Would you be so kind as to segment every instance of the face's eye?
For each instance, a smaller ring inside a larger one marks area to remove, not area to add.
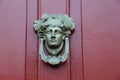
[[[63,26],[57,26],[61,28]]]
[[[46,33],[51,34],[52,32],[51,28],[50,30],[47,30]]]
[[[58,30],[55,30],[55,34],[62,34],[62,32]]]

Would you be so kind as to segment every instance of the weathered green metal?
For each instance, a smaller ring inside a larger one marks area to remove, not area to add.
[[[74,24],[73,20],[69,17],[70,16],[59,14],[53,14],[49,15],[47,14],[43,14],[40,20],[36,20],[34,23],[34,29],[37,33],[38,36],[40,40],[40,46],[39,53],[41,56],[41,58],[43,61],[52,65],[56,65],[67,60],[69,52],[69,39],[72,29],[73,31],[75,27]],[[45,47],[48,53],[48,55],[45,54],[44,47]],[[65,47],[63,55],[59,54],[62,52],[63,48],[64,47]]]

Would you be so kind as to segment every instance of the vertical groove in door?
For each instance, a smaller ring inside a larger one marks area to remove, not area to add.
[[[39,38],[37,36],[37,80],[39,79],[39,74],[38,76],[39,70],[41,67],[39,69],[39,62],[40,64],[39,56],[40,58],[39,51]],[[37,0],[37,20],[38,20],[40,16],[40,12],[41,10],[40,11],[41,7],[40,9],[41,4],[40,6],[40,0]],[[41,79],[40,78],[40,80],[41,80]]]
[[[81,44],[82,50],[81,48],[82,52],[82,72],[83,80],[84,80],[84,59],[83,55],[84,57],[83,50],[83,30],[82,19],[83,15],[82,17],[82,0],[80,0],[81,5],[80,3],[81,6],[80,7],[81,19]]]
[[[71,79],[74,80],[83,80],[83,55],[82,51],[83,53],[82,48],[82,16],[81,12],[82,4],[81,6],[82,3],[81,2],[83,1],[79,0],[70,0],[70,15],[73,19],[75,23],[75,30],[72,36],[71,37],[71,50],[72,48],[71,53],[71,58],[72,56],[71,61]]]
[[[67,80],[71,80],[71,53],[69,53],[69,55],[67,65]],[[66,13],[69,17],[70,15],[70,0],[66,0]]]
[[[26,63],[27,59],[26,61],[27,55],[27,11],[28,13],[27,8],[28,7],[27,3],[28,5],[27,0],[26,1],[26,25],[25,32],[26,30],[25,37],[25,71],[24,76],[24,80],[28,80],[26,78],[27,74],[26,76],[26,71],[27,63],[26,65],[27,61]]]
[[[39,49],[39,42],[40,44],[39,39],[38,37],[37,42],[37,47],[38,51],[37,49],[38,55],[37,59],[38,58],[37,70],[38,78],[37,80],[42,80],[41,77],[42,73],[41,75],[41,62],[42,62],[40,58]],[[37,20],[39,20],[41,16],[41,0],[37,0],[38,3],[37,6],[38,4],[37,9]]]
[[[66,0],[66,14],[70,16],[70,0]]]
[[[37,71],[37,62],[38,64],[37,60],[38,62],[37,57],[37,42],[36,35],[33,29],[33,23],[35,19],[36,21],[37,17],[37,0],[26,0],[26,9],[27,7],[26,14],[26,64],[25,68],[26,66],[25,75],[25,79],[28,80],[37,80],[37,75],[38,77],[37,73],[38,69]]]

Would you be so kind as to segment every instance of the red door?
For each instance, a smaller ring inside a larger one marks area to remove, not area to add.
[[[120,78],[120,62],[119,64],[120,58],[120,49],[119,51],[120,43],[120,14],[120,1],[118,0],[1,0],[0,3],[0,80],[119,80]],[[46,13],[51,14],[56,13],[67,14],[74,19],[75,25],[75,30],[70,40],[70,54],[68,59],[65,63],[61,64],[57,67],[52,67],[42,62],[39,55],[38,56],[39,42],[37,36],[34,32],[33,29],[33,21],[39,19],[40,17],[43,13]]]
[[[28,0],[27,3],[28,3],[27,14],[27,49],[26,66],[26,79],[29,80],[83,80],[83,69],[82,58],[82,54],[81,29],[81,2],[78,0],[71,1],[67,0],[38,0],[34,1],[32,0]],[[76,27],[74,33],[71,37],[70,42],[70,54],[69,58],[66,62],[62,64],[58,67],[52,67],[49,65],[42,62],[38,54],[39,41],[38,40],[36,35],[33,30],[33,21],[40,18],[40,16],[44,13],[52,14],[55,13],[67,14],[69,15],[73,18],[76,24]]]
[[[0,0],[0,80],[24,80],[25,70],[25,61],[26,45],[26,1],[24,0]]]
[[[120,0],[83,0],[82,3],[82,25],[83,43],[83,52],[84,70],[84,80],[120,80],[120,48],[119,50],[120,46]]]

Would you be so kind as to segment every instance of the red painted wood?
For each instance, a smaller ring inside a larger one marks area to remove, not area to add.
[[[66,10],[67,6],[66,3],[67,5],[67,0],[48,0],[50,1],[46,0],[40,0],[40,4],[41,8],[40,7],[41,11],[41,14],[46,13],[50,14],[55,13],[59,13],[64,14],[68,12],[66,11],[67,9]]]
[[[84,66],[84,76],[85,80],[119,80],[120,78],[120,41],[120,1],[118,0],[83,0],[82,5],[82,11],[83,17],[82,15],[83,38],[83,48]]]
[[[25,43],[26,35],[25,37],[26,31],[25,32],[26,28],[26,0],[0,0],[0,80],[24,80],[25,70]]]
[[[69,72],[68,74],[68,69],[69,65],[68,67],[68,61],[64,64],[62,64],[58,67],[54,68],[47,64],[44,64],[41,60],[41,59],[38,60],[41,61],[37,64],[39,64],[38,68],[39,66],[38,72],[39,70],[39,75],[38,73],[39,77],[38,80],[49,80],[47,79],[54,80],[68,80],[69,76],[68,78]],[[66,11],[67,7],[66,4],[66,0],[49,0],[51,1],[46,0],[42,0],[40,1],[39,10],[42,10],[38,12],[41,12],[39,16],[44,13],[49,13],[50,14],[57,13],[66,14],[67,12],[66,13],[67,9]]]
[[[71,15],[71,16],[75,21],[76,25],[76,29],[70,41],[71,44],[70,49],[70,54],[69,58],[66,63],[59,65],[59,67],[54,68],[49,65],[42,62],[40,58],[37,60],[39,61],[38,66],[39,69],[38,70],[39,72],[38,77],[39,75],[38,80],[83,80],[83,72],[82,67],[83,69],[82,62],[82,52],[81,35],[81,7],[80,3],[81,4],[79,0],[75,0],[75,2],[71,0],[72,1],[68,0],[49,0],[51,1],[45,0],[39,0],[39,10],[38,8],[39,12],[39,16],[40,18],[41,14],[46,13],[52,14],[54,13],[58,13]],[[79,48],[76,48],[77,47]]]
[[[26,49],[27,47],[26,52],[26,80],[37,80],[38,74],[37,76],[38,72],[37,74],[38,70],[37,63],[38,63],[37,56],[38,58],[37,49],[37,36],[33,30],[33,23],[35,19],[36,21],[37,17],[37,0],[27,0],[27,6],[26,4],[27,8],[27,25],[26,23],[27,27],[27,31],[26,32],[27,38],[26,42],[27,44]]]
[[[0,59],[0,80],[46,80],[50,79],[55,80],[83,80],[82,61],[82,53],[81,34],[81,8],[81,4],[79,0],[75,0],[75,2],[68,0],[54,0],[50,1],[46,0],[37,0],[15,1],[11,1],[5,0],[7,1],[1,1],[1,5],[0,10],[1,8],[0,15],[0,30],[1,36],[0,45],[1,43],[0,49],[0,53],[2,53]],[[75,20],[76,26],[76,31],[75,31],[71,40],[70,39],[71,43],[70,49],[71,47],[70,55],[67,61],[56,68],[54,68],[49,65],[43,63],[38,55],[38,40],[36,35],[33,30],[33,21],[40,17],[41,13],[42,15],[44,13],[52,13],[50,14],[57,13],[72,15],[70,16]],[[73,40],[80,42],[79,45]],[[79,46],[79,49],[75,48]],[[80,6],[79,7],[79,8],[76,7]]]
[[[82,33],[81,35],[82,31],[81,21],[82,23],[81,18],[82,18],[81,15],[82,15],[81,12],[81,4],[82,6],[81,0],[71,0],[70,3],[70,16],[74,19],[75,23],[75,30],[72,36],[71,37],[71,54],[70,52],[71,56],[71,64],[70,62],[71,66],[71,70],[70,68],[71,72],[71,79],[69,80],[83,80],[83,68],[82,53]]]

